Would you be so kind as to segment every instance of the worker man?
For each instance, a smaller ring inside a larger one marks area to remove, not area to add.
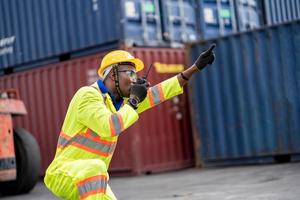
[[[98,70],[99,80],[90,86],[86,86],[79,89],[72,99],[69,105],[59,138],[55,157],[46,172],[44,180],[47,187],[57,196],[63,199],[87,199],[91,200],[106,199],[116,199],[107,182],[109,178],[107,171],[115,149],[119,135],[138,120],[140,113],[166,100],[183,93],[183,86],[195,72],[198,72],[208,65],[213,63],[215,56],[213,51],[215,43],[210,48],[201,54],[193,65],[179,74],[150,88],[148,81],[141,78],[137,78],[136,72],[141,71],[144,67],[143,62],[139,59],[134,57],[128,52],[121,50],[112,51],[104,57]]]

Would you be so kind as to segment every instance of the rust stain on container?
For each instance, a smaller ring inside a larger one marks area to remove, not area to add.
[[[97,80],[97,69],[105,52],[93,55],[79,58],[26,71],[0,77],[0,88],[17,88],[20,92],[20,97],[24,102],[28,112],[27,116],[16,119],[17,126],[26,128],[31,131],[38,141],[41,149],[42,159],[42,174],[54,157],[58,135],[60,131],[68,105],[76,90],[85,85],[90,84]],[[114,174],[135,174],[176,169],[194,165],[193,147],[188,105],[187,95],[184,94],[162,104],[153,109],[141,114],[139,121],[122,134],[110,167],[110,171]],[[141,73],[142,76],[150,65],[155,62],[170,64],[185,64],[185,55],[183,49],[156,48],[132,48],[127,49],[145,62],[145,69]],[[176,74],[161,74],[152,69],[148,78],[153,85]]]

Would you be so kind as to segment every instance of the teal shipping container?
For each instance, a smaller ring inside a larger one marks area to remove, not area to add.
[[[215,63],[193,78],[190,89],[195,134],[198,138],[196,142],[198,164],[208,165],[213,164],[226,164],[270,162],[280,161],[282,159],[287,161],[299,159],[300,149],[300,43],[300,21],[233,35],[192,45],[190,53],[191,62],[212,42],[216,43],[215,53],[216,57]]]

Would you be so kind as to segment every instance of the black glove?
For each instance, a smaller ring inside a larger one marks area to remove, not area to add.
[[[215,53],[214,55],[213,49],[215,48],[216,44],[212,44],[206,51],[202,52],[195,62],[196,63],[194,63],[196,67],[200,70],[201,70],[207,66],[208,64],[212,64],[213,63],[215,58]]]
[[[130,90],[130,96],[128,101],[131,106],[135,109],[137,109],[137,105],[145,99],[147,95],[147,86],[146,88],[145,84],[137,84],[137,83],[133,85],[132,86]]]

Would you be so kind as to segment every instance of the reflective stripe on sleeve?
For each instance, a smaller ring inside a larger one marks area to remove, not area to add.
[[[149,89],[148,93],[149,97],[149,100],[151,107],[160,103],[164,101],[165,100],[161,84],[159,84]]]
[[[118,135],[124,130],[124,126],[122,117],[119,113],[115,113],[112,115],[111,116],[109,120],[111,131],[111,135],[112,137]]]
[[[114,139],[110,138],[113,140],[108,140],[101,138],[98,134],[94,132],[90,129],[87,129],[85,136],[93,140],[103,144],[107,144],[112,145],[110,144],[115,144],[117,140],[116,138]]]
[[[83,199],[89,196],[90,195],[105,193],[107,185],[107,177],[103,175],[98,175],[100,176],[96,176],[90,177],[81,181],[76,184],[80,197],[80,199]]]

